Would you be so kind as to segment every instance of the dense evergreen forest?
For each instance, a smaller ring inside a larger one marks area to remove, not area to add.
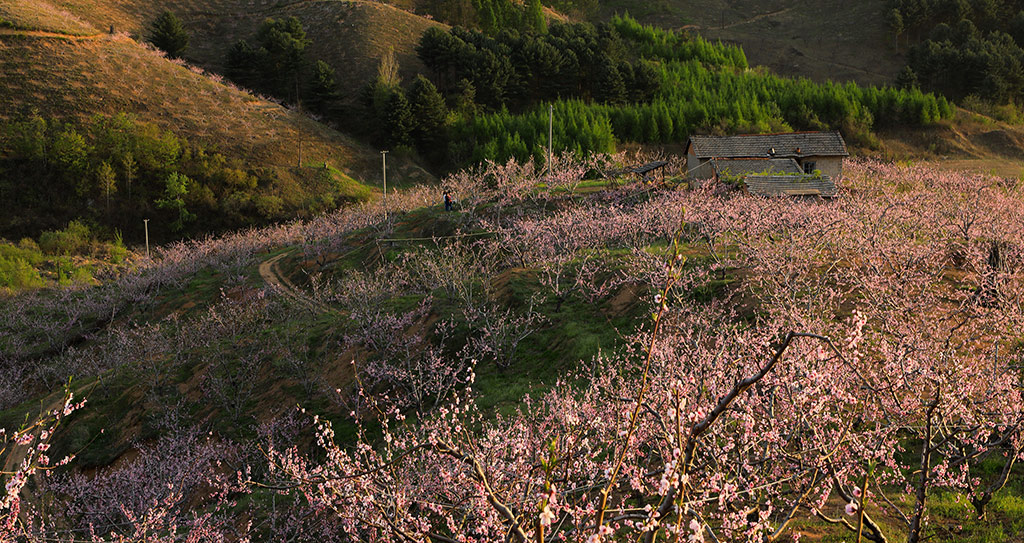
[[[557,151],[595,152],[610,151],[620,142],[663,143],[683,142],[693,133],[763,132],[814,129],[840,129],[852,141],[868,146],[874,145],[873,129],[886,125],[925,125],[953,115],[947,99],[924,93],[916,86],[878,88],[786,78],[750,67],[741,47],[712,43],[698,36],[642,25],[626,15],[601,24],[552,22],[530,19],[532,13],[541,14],[539,2],[519,3],[475,1],[448,5],[465,7],[467,12],[496,14],[469,27],[432,28],[421,37],[416,53],[429,71],[410,82],[402,82],[394,55],[385,55],[376,78],[361,91],[358,111],[340,107],[333,71],[323,62],[313,62],[306,53],[310,43],[298,19],[266,20],[249,43],[241,40],[227,54],[228,75],[236,82],[316,112],[388,149],[414,149],[438,170],[452,170],[486,160],[541,160],[548,140],[548,113],[554,111],[554,146]]]
[[[226,64],[228,77],[246,88],[285,100],[292,104],[302,103],[315,112],[327,113],[330,104],[337,99],[337,87],[333,69],[322,61],[312,62],[307,53],[310,42],[300,21],[294,17],[277,20],[268,17],[257,30],[252,45],[246,40],[237,41],[227,53]]]
[[[556,150],[609,151],[619,142],[661,143],[682,142],[692,133],[764,132],[809,129],[838,129],[860,144],[872,145],[874,127],[894,124],[923,126],[953,115],[949,101],[914,88],[863,88],[854,84],[814,83],[809,80],[785,78],[750,68],[740,47],[709,43],[700,37],[644,26],[627,17],[618,17],[603,25],[552,23],[546,33],[529,35],[507,30],[496,35],[456,27],[446,33],[437,29],[423,35],[418,52],[449,107],[445,166],[457,167],[485,160],[542,159],[547,141],[549,104],[555,112],[554,137]],[[401,86],[378,79],[375,85],[401,95]],[[391,133],[377,138],[396,145],[406,140]],[[388,109],[368,113],[388,119]],[[377,124],[385,132],[394,126],[386,122]]]
[[[1024,2],[1017,0],[892,0],[888,17],[895,34],[909,45],[908,66],[899,79],[902,86],[919,85],[926,89],[943,93],[954,100],[983,101],[1020,106],[1024,92]]]

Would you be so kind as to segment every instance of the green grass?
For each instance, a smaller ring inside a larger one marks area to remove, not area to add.
[[[936,520],[929,529],[931,536],[940,541],[976,543],[1004,541],[1018,541],[1014,538],[1024,532],[1024,498],[1016,488],[1006,488],[996,494],[986,508],[986,518],[979,519],[967,495],[945,491],[930,494],[928,501],[928,513]]]

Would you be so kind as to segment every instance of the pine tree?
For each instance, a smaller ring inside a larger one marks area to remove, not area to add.
[[[307,102],[310,108],[322,114],[329,113],[331,106],[338,98],[337,84],[335,78],[335,71],[325,62],[318,60],[314,66],[313,72],[309,87]]]
[[[474,85],[468,79],[462,79],[456,86],[457,90],[455,97],[454,109],[464,118],[471,118],[475,116],[479,113],[479,107],[476,102],[476,90]]]
[[[919,84],[917,74],[909,65],[904,67],[898,75],[895,81],[895,86],[902,89],[913,89],[918,88]]]
[[[259,52],[244,40],[239,40],[228,50],[226,61],[226,74],[233,82],[250,89],[261,90],[260,79],[260,57]]]
[[[409,93],[409,99],[413,123],[412,138],[421,150],[427,150],[443,139],[442,131],[446,122],[448,113],[444,100],[434,85],[427,79],[421,75],[414,81]]]
[[[149,42],[166,53],[171,58],[181,58],[182,54],[188,45],[190,36],[186,31],[181,21],[171,11],[164,11],[150,26]]]
[[[604,66],[599,75],[597,86],[597,99],[605,103],[612,104],[620,104],[626,101],[627,92],[624,80],[618,68],[615,64],[609,63]]]
[[[547,24],[542,5],[541,0],[530,0],[527,6],[527,10],[524,19],[529,30],[539,34],[543,34],[547,32]]]
[[[389,98],[384,123],[387,135],[387,144],[393,148],[399,146],[411,144],[411,135],[413,124],[413,120],[410,105],[401,87],[393,90]]]
[[[899,42],[899,37],[905,30],[904,20],[899,9],[893,8],[887,15],[887,22],[894,34],[895,46],[898,50]]]
[[[310,43],[299,19],[293,16],[279,20],[269,18],[264,21],[257,34],[257,39],[260,46],[260,63],[263,73],[263,79],[269,82],[268,86],[270,91],[278,96],[288,97],[289,100],[298,100],[295,94],[298,90],[300,77],[306,62],[306,49]]]

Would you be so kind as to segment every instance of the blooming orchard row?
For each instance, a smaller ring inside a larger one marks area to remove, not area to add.
[[[30,331],[7,336],[4,364],[21,372],[0,390],[0,400],[19,401],[18,383],[55,383],[69,372],[91,374],[123,367],[140,369],[152,394],[165,389],[178,367],[204,368],[203,397],[233,421],[246,420],[267,363],[285,364],[310,395],[330,389],[357,426],[356,438],[337,439],[329,421],[315,417],[317,451],[309,451],[295,432],[272,439],[258,456],[253,444],[204,439],[189,425],[175,424],[167,443],[141,451],[135,462],[93,478],[70,475],[49,487],[66,522],[44,509],[31,510],[32,523],[6,525],[27,540],[101,525],[90,537],[131,539],[140,535],[197,540],[268,536],[397,541],[777,540],[799,534],[792,521],[812,517],[877,542],[929,536],[929,495],[938,488],[963,493],[980,516],[1024,456],[1023,414],[1017,332],[1024,323],[1024,202],[1017,184],[994,178],[867,161],[849,163],[842,196],[832,201],[757,198],[711,186],[678,191],[639,184],[579,195],[585,173],[609,168],[614,159],[561,160],[556,177],[515,162],[457,174],[444,182],[462,203],[462,213],[444,216],[458,231],[405,249],[400,257],[385,258],[390,243],[411,211],[430,202],[426,188],[394,198],[386,221],[380,203],[301,223],[166,248],[149,268],[120,280],[122,289],[36,295],[4,303],[25,304],[0,329]],[[265,250],[296,243],[317,266],[370,245],[382,256],[364,270],[310,279],[307,296],[339,317],[339,331],[322,350],[302,347],[282,328],[296,308],[272,291],[221,301],[195,316],[126,325],[128,308],[188,282],[198,270],[214,268],[226,279],[248,273]],[[481,363],[515,371],[522,341],[551,323],[537,309],[575,300],[597,305],[626,292],[639,292],[650,316],[622,333],[622,342],[578,363],[546,391],[524,399],[514,414],[497,415],[482,407],[474,379]],[[526,304],[507,305],[493,278],[515,271],[536,279],[536,291]],[[274,492],[273,508],[251,512],[252,523],[224,520],[239,492]],[[323,381],[324,360],[340,353],[355,361],[355,393]],[[250,338],[229,362],[211,347],[209,337]],[[410,311],[392,303],[403,296],[418,300]],[[70,341],[85,332],[95,337],[85,348]]]
[[[478,410],[472,386],[432,417],[407,426],[398,410],[381,409],[384,442],[363,441],[355,447],[334,443],[330,424],[320,421],[320,436],[328,460],[314,463],[292,451],[278,451],[273,458],[313,503],[336,510],[348,531],[368,539],[453,541],[612,540],[626,536],[651,541],[660,533],[678,540],[776,540],[786,535],[794,518],[813,516],[883,542],[899,535],[916,542],[926,535],[928,494],[939,487],[964,492],[980,515],[1022,456],[1020,366],[1013,347],[1021,322],[1022,208],[1017,187],[994,178],[858,161],[850,166],[848,189],[834,202],[760,199],[708,189],[654,194],[646,203],[624,207],[574,206],[550,217],[509,219],[494,225],[509,256],[521,266],[571,265],[585,252],[623,246],[638,249],[670,233],[682,217],[681,241],[711,249],[705,266],[687,266],[680,251],[655,278],[655,319],[634,336],[632,349],[600,359],[509,417],[493,417]],[[708,271],[729,270],[743,279],[712,303],[695,300],[692,293],[708,280]],[[980,463],[995,460],[1004,466],[994,478],[981,477]],[[900,525],[889,533],[877,516]]]

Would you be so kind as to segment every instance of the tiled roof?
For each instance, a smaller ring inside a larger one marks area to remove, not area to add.
[[[811,196],[834,197],[837,191],[834,181],[828,176],[819,177],[810,175],[750,175],[743,179],[749,193],[766,196]]]
[[[716,159],[712,161],[714,170],[720,174],[735,176],[763,173],[804,173],[799,164],[793,158],[782,158],[778,159]]]
[[[656,160],[637,167],[631,168],[632,172],[642,175],[663,167],[669,164],[669,161],[660,160]]]
[[[779,134],[742,135],[721,137],[711,136],[694,136],[690,138],[690,152],[698,158],[742,158],[765,157],[848,156],[845,143],[838,131],[831,132],[799,132]]]

